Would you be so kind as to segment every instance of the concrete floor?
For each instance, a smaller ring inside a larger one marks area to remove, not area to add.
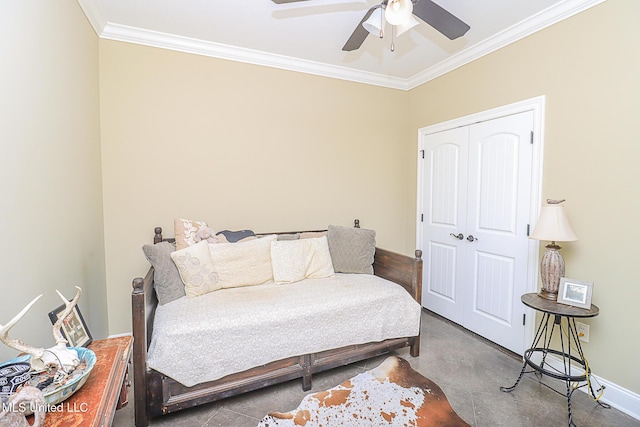
[[[460,327],[426,311],[422,312],[421,356],[413,359],[406,348],[395,353],[409,361],[413,368],[436,383],[443,389],[455,411],[467,422],[475,427],[568,426],[566,398],[540,384],[532,374],[525,376],[517,388],[509,394],[499,391],[499,386],[510,386],[515,382],[522,366],[521,358],[505,351]],[[255,427],[261,418],[269,412],[290,410],[297,407],[304,395],[300,380],[282,384],[151,420],[151,426],[228,427]],[[612,408],[607,410],[601,407],[581,391],[575,391],[572,400],[574,421],[578,427],[640,427],[640,421]],[[328,389],[359,373],[377,366],[384,360],[384,356],[314,375],[312,392]],[[129,427],[134,425],[133,402],[130,405],[116,412],[113,427]],[[561,391],[564,383],[545,379],[546,383]]]

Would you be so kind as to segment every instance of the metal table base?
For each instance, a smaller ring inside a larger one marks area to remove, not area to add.
[[[575,390],[584,387],[588,387],[587,391],[599,405],[608,409],[609,405],[598,400],[595,394],[605,390],[603,386],[594,391],[590,380],[591,372],[580,343],[575,322],[575,317],[595,317],[599,311],[595,305],[589,311],[579,312],[573,307],[567,307],[552,301],[537,301],[536,298],[543,300],[535,294],[527,294],[522,296],[522,303],[544,313],[538,328],[532,346],[524,352],[524,364],[516,381],[511,387],[499,387],[502,392],[511,392],[516,389],[525,374],[534,372],[541,384],[566,397],[568,410],[568,427],[576,426],[573,420],[572,407],[572,395]],[[565,394],[559,391],[541,381],[543,375],[563,381],[566,387]],[[549,354],[557,356],[561,359],[561,366],[555,367],[546,359]],[[551,348],[555,332],[559,334],[560,349]]]

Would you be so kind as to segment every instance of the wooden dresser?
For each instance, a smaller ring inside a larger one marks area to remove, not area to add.
[[[86,383],[73,396],[56,406],[62,409],[58,412],[48,412],[45,419],[44,426],[49,427],[78,427],[111,426],[116,409],[120,409],[128,403],[128,393],[130,382],[128,376],[129,365],[131,360],[133,338],[129,336],[94,341],[88,346],[96,355],[96,363]]]

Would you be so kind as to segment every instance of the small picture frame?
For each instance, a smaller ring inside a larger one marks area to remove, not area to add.
[[[76,305],[68,316],[62,321],[61,332],[67,341],[67,347],[87,347],[92,341],[92,336],[83,318],[78,306]],[[65,305],[61,305],[48,314],[50,320],[54,325],[57,321],[65,308]]]
[[[560,282],[557,302],[564,304],[582,308],[589,309],[591,308],[591,302],[593,290],[593,283],[580,281],[573,279],[562,277]]]

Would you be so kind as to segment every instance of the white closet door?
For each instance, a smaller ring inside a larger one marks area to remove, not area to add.
[[[425,138],[424,159],[427,164],[423,188],[425,192],[423,199],[427,204],[427,209],[423,211],[424,234],[425,238],[422,247],[425,265],[423,280],[423,306],[458,323],[463,322],[463,305],[460,301],[465,291],[461,286],[468,280],[464,277],[468,271],[462,263],[460,254],[465,248],[465,241],[451,236],[465,232],[467,217],[467,193],[468,127],[463,127],[429,135]]]
[[[526,112],[427,135],[424,139],[424,160],[422,249],[425,266],[423,276],[423,306],[521,355],[524,347],[523,307],[519,298],[526,291],[529,250],[527,231],[530,207],[532,146],[530,142],[533,125],[533,112]],[[461,241],[453,236],[463,234]]]
[[[466,233],[478,240],[468,241],[463,262],[469,272],[465,286],[467,295],[464,326],[484,337],[518,353],[522,351],[524,332],[523,317],[525,309],[519,298],[526,292],[528,253],[527,227],[530,207],[533,112],[526,112],[476,124],[470,127],[469,141],[468,210]]]

